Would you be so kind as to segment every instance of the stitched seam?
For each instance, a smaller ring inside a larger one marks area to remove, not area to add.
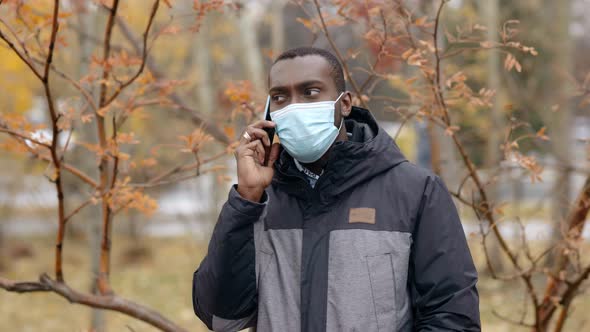
[[[369,279],[371,291],[371,295],[374,308],[375,318],[378,332],[379,330],[379,321],[377,315],[377,309],[375,301],[375,296],[374,291],[373,282],[371,274],[371,269],[369,263],[369,257],[376,257],[374,256],[365,256],[366,260],[367,267],[367,271],[369,275]]]

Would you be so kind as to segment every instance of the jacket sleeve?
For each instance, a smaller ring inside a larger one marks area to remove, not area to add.
[[[267,197],[265,193],[260,203],[251,202],[241,197],[234,186],[230,191],[228,199],[223,207],[209,243],[207,255],[193,275],[192,297],[195,314],[206,324],[209,329],[216,331],[235,331],[249,327],[255,324],[257,307],[257,295],[255,265],[254,224],[261,216],[266,205]]]
[[[415,331],[480,331],[479,300],[476,284],[478,279],[476,271],[456,208],[445,185],[437,175],[430,175],[427,180],[413,234],[413,244],[410,263],[410,276],[414,313]]]

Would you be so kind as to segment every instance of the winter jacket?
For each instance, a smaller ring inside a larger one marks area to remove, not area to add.
[[[313,189],[287,152],[282,152],[275,165],[275,176],[259,204],[241,198],[234,185],[220,214],[205,257],[193,277],[193,304],[196,315],[211,329],[217,331],[234,331],[254,326],[259,331],[480,331],[478,302],[477,275],[456,208],[445,185],[438,176],[407,161],[392,138],[379,126],[367,110],[354,107],[345,124],[351,139],[334,143],[323,174]]]

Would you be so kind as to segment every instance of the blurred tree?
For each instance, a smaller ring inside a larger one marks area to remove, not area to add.
[[[257,31],[260,21],[263,16],[263,10],[262,5],[256,2],[243,3],[243,7],[237,12],[238,29],[240,46],[239,52],[247,79],[253,84],[254,90],[257,94],[261,94],[265,90],[264,69],[263,71],[262,55],[257,37]]]
[[[78,65],[78,70],[76,77],[83,77],[91,73],[90,68],[91,60],[94,53],[95,43],[89,38],[93,31],[103,30],[106,22],[103,15],[98,15],[99,10],[96,6],[84,1],[79,1],[75,3],[75,9],[78,13],[78,22],[79,29],[77,33],[77,37],[80,48],[80,55]],[[100,216],[100,209],[96,206],[90,206],[80,213],[78,222],[83,222],[86,227],[86,233],[88,240],[88,245],[90,260],[90,292],[96,295],[100,294],[97,287],[97,278],[99,273],[100,259],[101,220],[95,216]],[[106,331],[105,315],[103,311],[96,308],[91,308],[90,331],[101,332]],[[95,167],[92,163],[88,163],[88,159],[84,157],[86,151],[81,151],[73,155],[82,170],[90,174],[96,175],[94,171]],[[78,130],[78,134],[83,141],[88,142],[94,141],[97,133],[92,130]],[[98,90],[91,84],[85,84],[95,104],[98,103]],[[84,197],[84,187],[77,186],[76,190],[78,193],[77,197]],[[88,102],[81,98],[80,103],[80,108],[89,107]],[[76,124],[78,128],[83,127],[85,124],[80,121]],[[76,205],[82,204],[84,201],[77,199]],[[74,147],[79,149],[82,147]]]
[[[553,236],[555,242],[560,242],[562,234],[567,228],[565,224],[568,210],[571,203],[571,170],[573,158],[571,151],[573,143],[572,134],[572,109],[570,103],[571,88],[568,82],[572,76],[571,66],[572,62],[572,47],[570,33],[571,11],[571,5],[569,0],[561,1],[545,1],[546,15],[550,15],[554,23],[547,26],[549,28],[548,35],[551,41],[548,45],[548,51],[553,60],[551,65],[543,67],[552,79],[545,84],[544,103],[541,114],[548,126],[549,132],[552,138],[551,151],[556,161],[554,169],[556,173],[554,180],[552,210],[551,216],[554,225]],[[549,264],[553,263],[553,255],[549,255]]]
[[[492,176],[498,177],[490,181],[489,185],[490,199],[494,204],[498,204],[501,199],[501,194],[499,190],[504,171],[500,165],[497,172],[493,172],[502,160],[500,146],[502,142],[502,132],[505,127],[499,95],[501,93],[500,76],[501,69],[500,64],[500,55],[498,51],[494,50],[487,54],[488,58],[487,65],[487,87],[496,92],[496,98],[489,110],[489,127],[487,141],[485,161],[485,167]],[[481,16],[485,18],[485,23],[487,27],[487,41],[493,44],[499,43],[498,28],[500,25],[498,0],[487,0],[481,7]],[[500,246],[495,238],[489,238],[489,256],[490,262],[499,273],[504,271],[502,255]]]
[[[271,41],[272,59],[279,55],[285,48],[285,33],[284,28],[285,24],[284,20],[285,20],[284,12],[287,1],[283,0],[276,0],[272,2],[270,11],[271,27]]]

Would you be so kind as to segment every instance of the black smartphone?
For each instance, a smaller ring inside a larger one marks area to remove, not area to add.
[[[275,134],[275,128],[263,128],[267,134],[269,138],[270,142],[270,146],[269,147],[265,147],[265,159],[264,163],[265,167],[268,163],[268,160],[273,142],[273,141]],[[270,114],[270,96],[268,96],[267,99],[265,109],[265,120],[270,121],[272,121]]]

